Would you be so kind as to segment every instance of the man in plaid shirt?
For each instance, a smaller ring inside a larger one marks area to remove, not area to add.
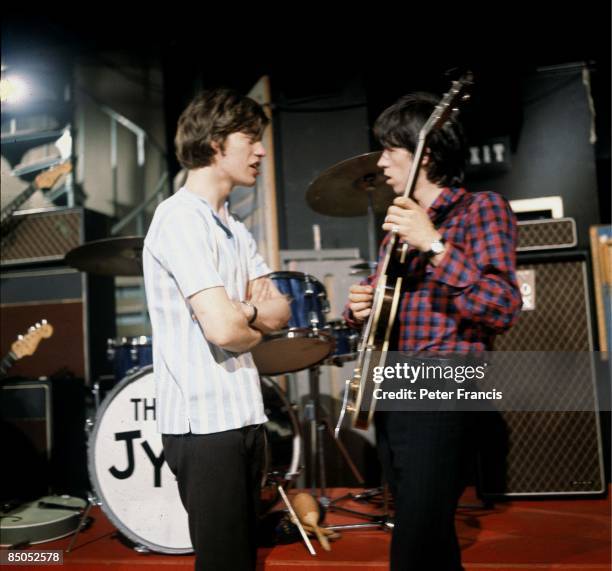
[[[399,239],[410,245],[399,312],[390,349],[410,353],[474,353],[492,349],[495,335],[506,331],[517,318],[522,303],[515,273],[516,222],[508,203],[500,196],[491,192],[472,194],[461,188],[466,152],[462,129],[455,120],[429,135],[412,199],[402,198],[411,168],[419,132],[440,99],[430,94],[416,93],[401,98],[377,119],[373,130],[384,150],[378,163],[398,197],[388,209],[382,229],[396,231]],[[391,548],[391,570],[455,571],[463,569],[454,524],[455,510],[464,485],[462,480],[468,424],[465,412],[433,412],[376,412],[377,444],[385,478],[389,484],[395,500],[395,524]],[[373,274],[363,284],[351,286],[346,317],[350,324],[359,327],[370,315],[376,278]],[[380,248],[383,253],[387,237]]]

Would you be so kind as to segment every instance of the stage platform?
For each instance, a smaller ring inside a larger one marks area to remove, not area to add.
[[[473,489],[468,489],[462,500],[457,519],[457,527],[466,571],[488,570],[501,571],[545,570],[566,571],[609,571],[611,567],[611,504],[609,495],[604,499],[523,500],[496,504],[494,508],[469,507],[478,503]],[[313,539],[318,556],[310,556],[302,543],[259,549],[258,570],[335,570],[368,571],[388,568],[389,532],[375,530],[344,531],[342,538],[332,543],[332,552],[324,552]],[[93,524],[81,533],[72,552],[64,555],[64,566],[73,571],[92,571],[161,569],[165,571],[184,571],[193,568],[193,555],[139,554],[129,547],[99,508],[93,508]],[[336,513],[328,513],[326,524],[356,523],[362,520]],[[67,549],[69,538],[34,546],[28,549]],[[350,501],[342,505],[363,511],[363,504]],[[335,498],[346,493],[347,489],[332,489],[329,494]],[[29,568],[20,564],[19,569]]]

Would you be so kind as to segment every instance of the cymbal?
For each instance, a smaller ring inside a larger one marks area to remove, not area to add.
[[[117,276],[139,276],[143,275],[142,264],[142,253],[144,238],[140,236],[101,239],[76,247],[66,254],[65,259],[67,264],[82,271],[98,275]]]
[[[373,152],[360,155],[341,162],[329,168],[319,175],[310,185],[306,194],[306,199],[310,207],[315,211],[324,215],[345,217],[364,216],[368,214],[369,195],[371,196],[374,211],[378,213],[384,213],[391,204],[395,196],[391,187],[386,183],[386,179],[381,170],[376,164],[382,152]]]

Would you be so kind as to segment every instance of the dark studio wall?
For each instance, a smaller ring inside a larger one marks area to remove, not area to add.
[[[344,77],[340,75],[335,77],[334,83],[327,82],[314,89],[288,81],[277,84],[275,114],[275,141],[279,187],[281,247],[285,249],[313,249],[313,224],[319,224],[321,231],[321,244],[323,249],[359,247],[364,256],[367,252],[367,217],[331,217],[314,212],[307,204],[305,196],[310,183],[325,170],[339,162],[369,151],[369,134],[365,93],[361,77]],[[329,194],[337,189],[329,188]],[[304,92],[311,93],[305,98]]]
[[[594,110],[590,107],[591,90],[587,81],[589,72],[583,65],[570,65],[528,72],[518,78],[518,90],[515,101],[510,102],[510,110],[505,106],[503,98],[495,112],[502,116],[509,112],[517,120],[512,124],[499,121],[476,108],[472,116],[476,123],[472,125],[473,145],[489,137],[508,135],[512,144],[509,171],[491,176],[468,175],[467,183],[472,191],[495,190],[511,200],[556,195],[562,196],[564,206],[564,215],[576,219],[579,247],[587,248],[589,243],[588,226],[600,223],[600,214],[596,170]],[[490,85],[486,88],[494,106],[495,98]],[[498,127],[486,130],[486,124]]]

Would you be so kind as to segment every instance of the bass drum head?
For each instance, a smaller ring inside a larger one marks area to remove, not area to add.
[[[110,520],[127,538],[156,552],[172,554],[189,553],[193,551],[189,535],[187,514],[181,502],[175,478],[164,459],[161,436],[157,431],[155,412],[155,384],[152,370],[149,366],[122,380],[107,396],[98,412],[95,424],[88,443],[88,464],[90,479],[104,512]]]

